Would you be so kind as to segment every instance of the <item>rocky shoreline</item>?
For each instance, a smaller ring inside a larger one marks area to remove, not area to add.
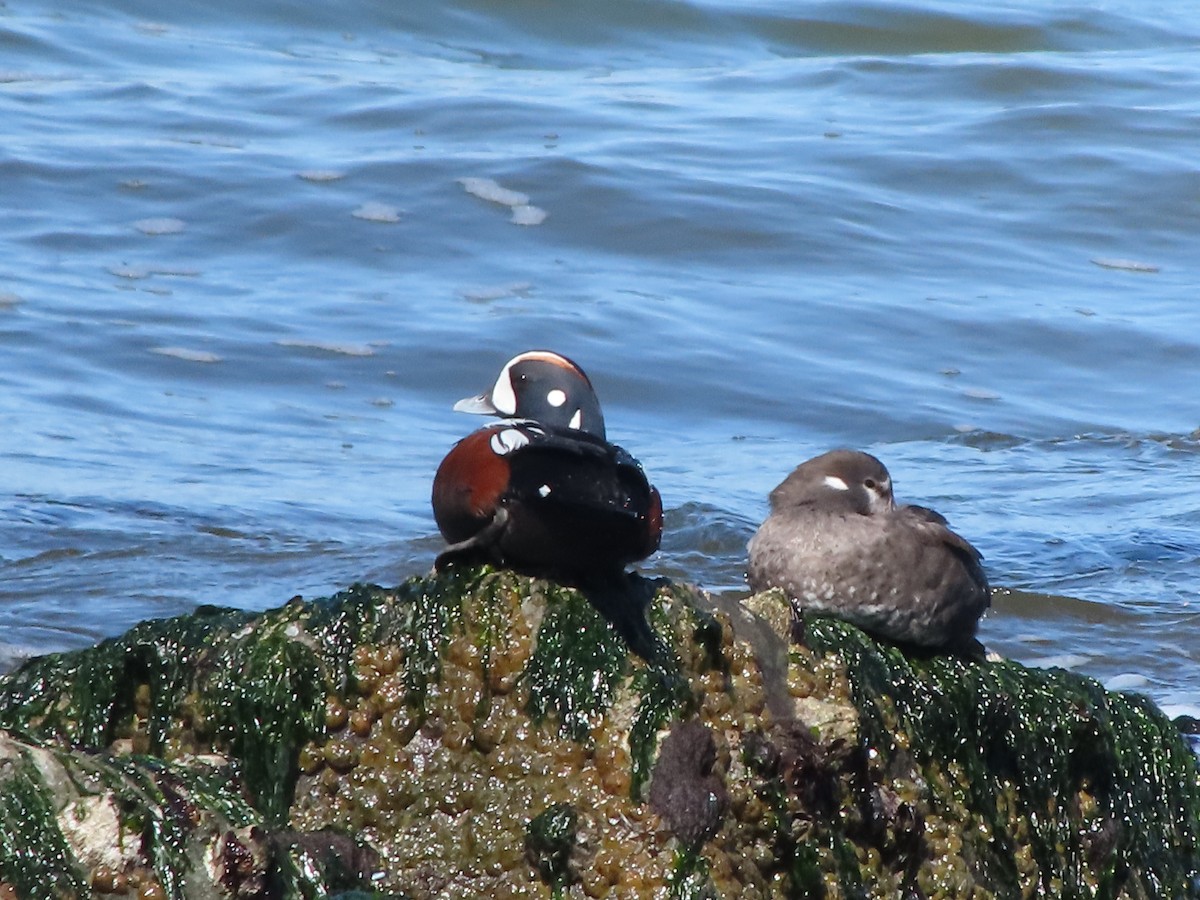
[[[1108,692],[1091,679],[1007,662],[902,652],[836,620],[812,620],[794,643],[786,598],[769,591],[723,609],[687,585],[640,581],[663,652],[651,664],[629,652],[618,632],[576,590],[486,569],[412,580],[392,590],[360,585],[325,600],[292,602],[259,615],[207,606],[186,617],[148,622],[91,649],[32,660],[0,680],[0,898],[439,897],[1186,897],[1200,894],[1200,767],[1172,723],[1142,696]]]

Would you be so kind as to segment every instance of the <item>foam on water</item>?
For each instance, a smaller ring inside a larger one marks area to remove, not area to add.
[[[530,199],[528,195],[502,187],[495,181],[489,178],[477,177],[465,177],[457,180],[469,194],[491,202],[515,208],[528,205]]]
[[[394,223],[399,222],[401,217],[399,209],[393,205],[372,201],[363,204],[353,211],[352,215],[357,218],[372,222],[383,223]]]
[[[221,357],[215,353],[180,347],[153,347],[149,352],[190,362],[207,363],[216,363],[221,361]]]

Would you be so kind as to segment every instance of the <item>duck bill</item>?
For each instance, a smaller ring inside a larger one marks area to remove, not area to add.
[[[496,415],[499,413],[487,394],[464,398],[454,404],[453,410],[458,412],[487,415]]]

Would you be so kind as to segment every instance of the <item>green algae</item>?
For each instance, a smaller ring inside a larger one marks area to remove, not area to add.
[[[693,698],[686,682],[676,670],[668,670],[654,666],[639,670],[633,677],[633,690],[640,698],[635,719],[630,730],[629,745],[632,767],[630,797],[635,800],[641,799],[646,785],[652,772],[658,744],[658,734],[671,719],[681,717],[686,709],[693,705]]]
[[[266,633],[247,638],[244,645],[227,654],[229,664],[217,666],[208,690],[211,696],[209,714],[214,720],[216,737],[240,762],[245,782],[255,794],[256,804],[269,823],[280,824],[285,820],[298,772],[298,749],[323,728],[325,689],[322,661],[311,647],[287,635],[288,624],[285,620],[265,629]]]
[[[690,640],[701,652],[700,666],[704,668],[712,668],[728,672],[728,663],[722,650],[723,629],[717,618],[711,613],[693,605],[692,598],[677,590],[673,592],[674,599],[681,605],[689,621]],[[665,603],[657,608],[656,619],[660,620],[665,619],[667,613]],[[662,621],[659,626],[660,630],[667,627],[667,621]]]
[[[611,705],[618,684],[625,675],[629,664],[629,652],[623,639],[579,592],[556,588],[547,594],[547,610],[537,634],[536,646],[525,670],[529,698],[528,710],[535,722],[541,722],[551,713],[555,713],[561,733],[574,741],[587,741],[599,715]]]
[[[171,764],[154,757],[120,756],[25,744],[20,754],[13,755],[14,741],[10,741],[0,777],[0,883],[10,884],[21,898],[89,897],[89,876],[75,856],[62,817],[80,816],[79,809],[113,809],[118,819],[112,824],[101,814],[96,825],[90,811],[77,819],[72,832],[86,835],[94,848],[101,839],[114,842],[107,851],[143,869],[142,885],[152,884],[168,898],[191,896],[189,885],[213,841],[232,830],[255,826],[262,822],[227,769]],[[291,879],[282,872],[276,882],[296,896],[320,890],[320,882]],[[39,775],[39,768],[52,773],[53,788]],[[35,766],[30,758],[36,753],[42,762]]]
[[[408,900],[404,895],[363,889],[361,874],[349,870],[344,859],[336,853],[321,852],[304,841],[287,841],[287,837],[304,837],[295,833],[286,833],[274,842],[276,852],[268,896],[276,900]],[[340,835],[344,843],[351,839]]]
[[[790,889],[789,896],[804,897],[820,897],[823,883],[819,857],[816,848],[798,834],[808,830],[788,801],[789,792],[780,769],[781,761],[778,751],[758,729],[747,735],[742,747],[742,762],[757,781],[755,795],[762,800],[767,811],[767,831],[772,837],[772,849],[776,866],[785,876]]]
[[[438,652],[438,678],[429,680],[422,706],[396,709],[397,695],[388,684],[403,677],[402,671],[376,685],[375,692],[345,703],[350,717],[337,716],[328,744],[305,750],[306,763],[292,820],[300,828],[362,828],[378,846],[389,874],[385,883],[393,888],[465,878],[444,861],[451,847],[470,847],[478,862],[468,867],[480,893],[506,878],[527,880],[529,823],[558,802],[586,811],[591,835],[601,808],[607,823],[627,801],[630,763],[625,728],[604,725],[619,700],[619,720],[634,719],[641,698],[631,692],[629,669],[637,666],[620,635],[580,592],[550,583],[483,569],[445,575],[464,588],[456,601],[461,610],[439,621],[438,632],[448,638]],[[330,747],[358,749],[359,761],[342,772],[331,772]],[[363,708],[382,710],[378,718],[355,731],[349,720]],[[586,776],[577,774],[588,759],[593,761]],[[405,636],[395,631],[389,638],[403,644]]]
[[[0,766],[15,765],[17,770],[6,773],[0,767],[0,883],[9,883],[22,900],[36,900],[87,895],[86,881],[76,865],[72,854],[59,828],[50,801],[50,793],[31,761],[26,758],[18,762],[0,760]]]
[[[969,862],[970,882],[1001,897],[1021,893],[1060,897],[1140,896],[1149,884],[1155,896],[1196,896],[1200,866],[1200,785],[1196,760],[1172,724],[1143,696],[1109,693],[1093,680],[1057,670],[1032,670],[1009,661],[984,662],[943,655],[906,655],[896,648],[876,643],[852,627],[829,619],[808,622],[806,643],[815,650],[839,654],[850,679],[870,772],[880,779],[918,780],[926,785],[925,805],[940,812],[935,823],[925,822],[930,853]],[[924,872],[925,888],[949,896],[962,881],[954,866]]]
[[[143,728],[149,752],[161,753],[178,702],[197,665],[218,641],[253,617],[250,613],[204,606],[191,615],[141,623],[119,638],[109,639],[84,652],[52,654],[32,661],[0,681],[0,726],[19,734],[54,736],[82,746],[104,746],[133,732],[137,697],[130,687],[145,683],[153,686]]]
[[[188,851],[197,813],[200,809],[218,811],[223,822],[236,827],[259,822],[259,816],[235,793],[231,793],[228,778],[168,765],[153,757],[112,757],[94,761],[90,769],[113,793],[123,811],[124,824],[134,826],[141,836],[141,847],[168,898],[183,896],[183,875],[188,869]]]
[[[673,866],[668,876],[667,883],[671,900],[720,900],[720,895],[713,884],[710,876],[711,866],[708,860],[694,849],[684,848],[676,852]]]
[[[404,675],[408,690],[408,702],[417,708],[423,705],[430,685],[439,681],[445,647],[452,634],[462,630],[464,600],[495,579],[489,569],[464,572],[454,571],[439,579],[408,581],[398,601],[386,610],[389,614],[375,631],[365,636],[361,630],[350,644],[396,642],[402,650],[405,662]],[[377,615],[385,611],[373,605]]]
[[[526,830],[525,847],[526,856],[544,883],[550,886],[555,898],[565,896],[565,891],[573,879],[570,867],[570,858],[575,846],[578,821],[578,814],[569,803],[555,803],[531,820]]]
[[[629,675],[630,651],[620,633],[579,593],[561,589],[548,602],[548,610],[538,632],[536,646],[525,671],[529,692],[529,712],[534,721],[542,721],[550,712],[556,714],[562,734],[576,741],[589,741],[591,729],[612,704],[619,684]],[[629,739],[631,762],[631,798],[639,799],[652,769],[659,730],[688,707],[693,701],[686,679],[681,675],[678,657],[663,655],[632,673],[632,691],[639,699]],[[720,641],[720,627],[712,617],[697,610],[693,636],[704,644],[708,653],[715,652],[709,646]],[[652,620],[660,632],[670,624],[661,604],[652,613]]]
[[[81,746],[106,747],[119,740],[133,740],[133,749],[170,758],[180,752],[224,752],[236,761],[268,822],[283,820],[297,775],[298,749],[323,730],[324,699],[328,691],[353,680],[353,650],[366,641],[392,637],[401,641],[411,703],[421,705],[427,685],[437,680],[446,637],[461,619],[462,598],[476,588],[478,576],[427,581],[415,579],[393,592],[361,584],[315,605],[292,602],[258,617],[239,611],[202,606],[194,615],[143,623],[121,637],[105,641],[90,650],[35,659],[0,681],[0,726],[34,739],[54,739]]]
[[[633,675],[633,691],[640,698],[629,738],[631,761],[631,799],[640,800],[651,775],[658,745],[658,734],[672,719],[681,719],[695,710],[697,700],[683,673],[684,665],[673,649],[668,660],[666,654]],[[713,615],[692,605],[691,598],[666,582],[664,601],[651,606],[651,621],[657,634],[671,633],[674,628],[673,616],[683,620],[682,630],[690,644],[698,650],[698,669],[712,668],[727,671],[727,664],[721,651],[722,627]]]
[[[284,815],[295,776],[295,752],[317,729],[324,696],[319,658],[307,645],[283,633],[291,623],[286,611],[272,624],[243,612],[204,607],[196,615],[140,624],[122,637],[105,641],[89,652],[56,655],[33,661],[4,682],[0,691],[0,724],[33,737],[63,739],[77,745],[103,747],[121,739],[134,738],[134,749],[165,756],[170,732],[179,730],[181,716],[202,721],[215,740],[198,740],[201,749],[227,749],[245,768],[248,782],[260,790],[263,809],[272,819]],[[191,692],[204,694],[204,700],[188,700]],[[198,743],[195,727],[188,742]]]

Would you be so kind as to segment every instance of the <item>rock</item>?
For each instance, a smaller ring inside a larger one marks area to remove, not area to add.
[[[316,897],[363,891],[409,897],[1123,897],[1196,896],[1200,857],[1200,768],[1175,728],[1149,701],[1065,672],[1030,670],[1012,662],[904,653],[836,620],[809,620],[795,645],[785,599],[768,591],[742,604],[717,604],[685,585],[640,582],[636,595],[657,590],[649,618],[666,651],[649,663],[629,652],[618,632],[575,590],[487,569],[411,581],[393,590],[360,585],[325,601],[291,603],[260,615],[208,607],[178,619],[150,622],[88,650],[32,660],[0,681],[0,813],[0,897]]]
[[[223,880],[218,866],[239,834],[248,845],[256,841],[252,824],[260,818],[231,783],[228,769],[215,769],[197,759],[176,765],[156,759],[120,756],[23,741],[0,731],[0,896],[22,898],[89,896],[93,893],[153,898],[179,896],[185,885],[196,885],[189,897],[254,896],[214,892],[214,883]],[[262,883],[267,870],[261,866],[244,874]]]

